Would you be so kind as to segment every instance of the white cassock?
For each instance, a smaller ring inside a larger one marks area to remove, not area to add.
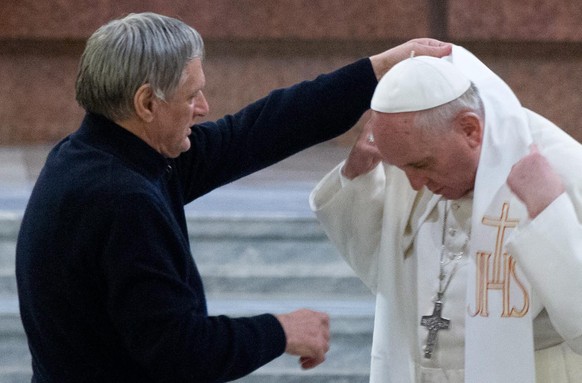
[[[411,188],[405,174],[395,167],[381,164],[369,173],[350,181],[341,178],[341,163],[319,183],[310,197],[310,204],[331,240],[351,267],[376,296],[376,314],[371,365],[371,383],[443,382],[476,383],[582,382],[582,338],[582,147],[549,121],[522,107],[504,83],[466,51],[455,46],[452,62],[466,69],[468,77],[478,86],[485,105],[486,117],[485,135],[474,194],[460,200],[447,203],[426,189],[416,192]],[[508,191],[505,182],[512,164],[527,153],[532,142],[536,144],[562,178],[567,191],[531,222],[524,214],[524,208]],[[427,330],[420,325],[420,318],[433,312],[433,300],[438,287],[439,259],[443,228],[450,253],[463,253],[457,261],[459,265],[445,294],[442,316],[451,320],[450,329],[438,331],[437,343],[431,359],[422,358]],[[446,208],[449,212],[446,227],[443,217]]]

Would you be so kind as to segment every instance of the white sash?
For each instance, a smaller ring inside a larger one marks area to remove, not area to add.
[[[526,208],[511,194],[505,182],[513,164],[528,153],[532,141],[528,128],[526,115],[515,95],[505,83],[474,56],[463,48],[454,45],[452,57],[448,58],[473,81],[478,88],[484,103],[486,117],[483,142],[475,186],[473,208],[471,245],[467,287],[467,306],[465,330],[465,383],[535,383],[535,372],[532,321],[530,306],[531,292],[527,281],[503,245],[514,227],[528,218]]]

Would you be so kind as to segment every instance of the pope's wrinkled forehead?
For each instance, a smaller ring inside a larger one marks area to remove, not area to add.
[[[447,103],[456,99],[465,93],[471,85],[471,81],[446,58],[442,59],[426,56],[418,56],[404,60],[397,64],[381,78],[377,86],[371,102],[371,109],[379,112],[388,113],[414,112],[433,108]]]

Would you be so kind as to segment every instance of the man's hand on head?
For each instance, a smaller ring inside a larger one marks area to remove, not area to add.
[[[414,56],[424,56],[443,57],[451,54],[452,50],[452,44],[429,38],[420,38],[410,40],[400,45],[378,54],[370,57],[371,62],[375,73],[378,80],[393,66],[399,62],[408,58],[414,53]]]

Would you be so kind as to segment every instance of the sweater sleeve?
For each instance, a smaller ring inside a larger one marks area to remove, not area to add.
[[[221,382],[244,376],[282,354],[286,344],[284,331],[276,318],[268,314],[243,318],[231,318],[224,316],[207,317],[203,288],[197,289],[199,274],[191,258],[182,256],[187,245],[183,237],[174,233],[173,217],[159,208],[153,196],[137,193],[116,203],[119,207],[113,217],[100,265],[107,292],[106,307],[110,318],[131,358],[141,365],[158,382]]]
[[[178,165],[185,188],[185,202],[189,202],[213,189],[273,164],[306,148],[338,136],[351,128],[368,108],[377,82],[369,59],[361,59],[334,72],[318,76],[315,80],[302,82],[287,88],[272,91],[269,95],[249,105],[234,115],[228,115],[215,122],[207,122],[193,127],[191,138],[191,149],[178,158]]]

